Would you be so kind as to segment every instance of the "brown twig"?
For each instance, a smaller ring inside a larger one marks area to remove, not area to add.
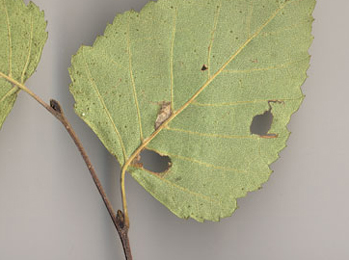
[[[69,122],[65,116],[59,103],[55,100],[51,99],[50,102],[50,107],[44,107],[52,114],[62,123],[74,142],[81,154],[90,172],[92,178],[98,190],[107,209],[121,240],[126,260],[132,260],[132,256],[129,242],[128,233],[128,227],[124,223],[124,215],[119,209],[116,215],[114,210],[107,196],[97,175],[88,156],[76,134]]]
[[[22,84],[10,77],[0,72],[0,77],[4,78],[12,84],[15,88],[19,88],[27,93],[32,97],[40,104],[49,112],[62,123],[65,128],[74,142],[80,153],[100,194],[112,220],[121,240],[126,260],[132,260],[132,256],[130,246],[128,234],[129,227],[128,222],[125,226],[125,218],[123,212],[119,210],[116,214],[98,177],[86,152],[81,142],[67,119],[64,114],[61,105],[55,100],[51,99],[49,105],[45,102],[33,92],[23,84]]]

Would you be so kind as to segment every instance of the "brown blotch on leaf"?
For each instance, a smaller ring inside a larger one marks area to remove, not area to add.
[[[278,138],[278,134],[268,134],[266,135],[260,135],[261,138],[267,139],[271,139]]]
[[[160,111],[159,112],[157,118],[155,122],[155,129],[158,129],[172,114],[171,102],[165,102],[165,101],[161,103]]]
[[[143,163],[141,163],[141,155],[139,154],[132,160],[131,165],[135,167],[141,168],[143,167]]]
[[[274,99],[275,100],[269,100],[268,103],[270,108],[270,103],[276,103],[280,104],[284,104],[286,103],[282,100],[278,100]]]

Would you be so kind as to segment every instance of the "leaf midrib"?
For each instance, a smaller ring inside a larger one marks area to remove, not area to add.
[[[220,75],[225,68],[229,65],[231,61],[233,61],[252,40],[258,36],[261,32],[279,13],[282,10],[291,3],[297,2],[297,0],[291,2],[287,1],[284,5],[280,6],[269,18],[259,29],[242,44],[238,50],[227,60],[217,72],[207,80],[203,86],[199,88],[199,89],[183,106],[176,111],[174,111],[170,117],[161,125],[147,138],[141,144],[128,159],[122,167],[122,171],[125,172],[128,168],[132,162],[140,153],[171,121],[191,104],[200,94],[216,77]]]

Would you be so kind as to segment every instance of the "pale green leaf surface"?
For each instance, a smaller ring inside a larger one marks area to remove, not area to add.
[[[314,0],[160,0],[146,5],[140,13],[132,11],[117,16],[112,25],[107,26],[104,36],[98,37],[93,47],[82,46],[73,58],[70,73],[72,80],[71,91],[76,101],[75,111],[95,132],[110,152],[116,156],[121,165],[128,164],[142,146],[171,158],[172,165],[168,171],[160,174],[151,172],[136,164],[131,164],[128,170],[141,185],[180,218],[191,217],[199,221],[208,220],[217,221],[232,214],[236,207],[236,199],[245,196],[248,191],[256,190],[268,179],[271,172],[269,165],[278,158],[278,154],[285,146],[289,133],[286,127],[291,115],[298,109],[303,99],[300,87],[306,78],[306,71],[309,65],[308,49],[312,41],[311,29]],[[275,119],[267,137],[251,134],[250,127],[253,117],[270,109]],[[158,130],[154,127],[161,105],[171,101],[173,115]],[[204,64],[208,69],[202,70]]]
[[[4,76],[22,84],[33,74],[39,62],[43,48],[47,38],[46,26],[46,22],[44,18],[44,14],[37,6],[32,3],[26,6],[22,0],[0,0],[0,128],[14,105],[19,89],[11,84]]]

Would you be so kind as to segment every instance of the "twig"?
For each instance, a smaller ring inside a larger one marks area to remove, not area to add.
[[[69,122],[65,116],[59,103],[56,100],[50,99],[50,108],[44,107],[52,114],[62,123],[74,142],[81,154],[90,172],[92,178],[101,196],[104,203],[115,226],[117,230],[122,243],[126,260],[132,260],[131,250],[130,247],[128,235],[128,225],[125,226],[124,215],[119,209],[116,215],[114,210],[107,196],[97,175],[88,156],[76,134]]]
[[[121,240],[126,260],[132,260],[132,256],[130,246],[128,234],[129,227],[128,222],[125,226],[125,218],[123,213],[119,210],[116,214],[98,177],[86,152],[81,142],[67,119],[64,114],[61,106],[56,100],[50,99],[50,105],[45,102],[33,92],[24,85],[20,83],[8,76],[0,72],[0,77],[4,78],[8,81],[13,84],[14,87],[17,87],[27,93],[32,97],[40,104],[49,112],[62,123],[65,128],[74,142],[80,153],[100,194],[112,220]]]

